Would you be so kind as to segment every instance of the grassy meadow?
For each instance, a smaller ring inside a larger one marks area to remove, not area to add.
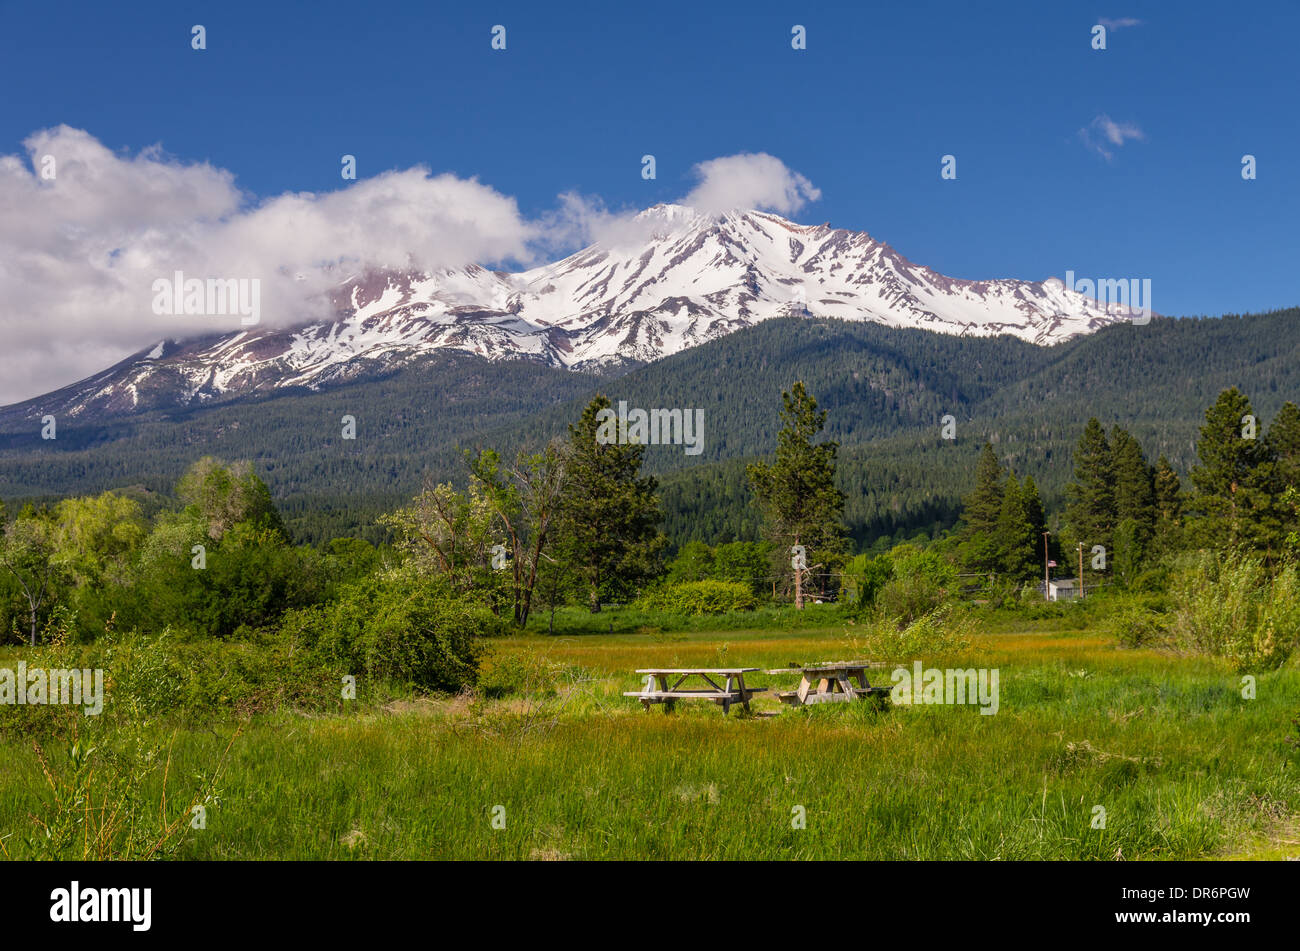
[[[926,667],[998,668],[1000,712],[981,716],[978,706],[906,706],[872,702],[786,709],[769,693],[725,718],[712,702],[683,702],[670,714],[621,695],[641,685],[633,670],[649,666],[770,666],[865,657],[853,623],[830,607],[815,607],[793,619],[790,612],[687,623],[667,632],[628,612],[561,616],[554,636],[539,632],[493,640],[478,689],[454,696],[412,697],[359,682],[357,700],[317,709],[225,710],[190,718],[128,714],[113,707],[111,683],[104,717],[76,719],[75,730],[0,730],[0,844],[12,859],[42,855],[41,823],[64,835],[57,857],[106,857],[118,847],[95,844],[109,810],[123,814],[112,835],[166,836],[168,847],[131,853],[193,859],[1159,859],[1300,857],[1300,758],[1287,740],[1300,699],[1296,663],[1258,677],[1255,700],[1242,698],[1241,678],[1220,660],[1121,647],[1081,618],[985,619],[969,647],[952,656],[923,656]],[[44,649],[3,649],[0,665],[37,664]],[[183,821],[202,788],[207,826],[195,830]],[[757,673],[750,685],[789,688],[791,679]],[[88,747],[108,756],[97,768],[84,763]],[[872,683],[889,684],[889,670],[878,670]],[[1094,828],[1097,805],[1105,810],[1104,828]]]

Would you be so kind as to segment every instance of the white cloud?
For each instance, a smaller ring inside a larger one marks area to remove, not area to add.
[[[0,327],[5,345],[0,351],[0,404],[17,401],[81,379],[157,340],[237,329],[240,318],[156,316],[152,311],[151,282],[181,269],[188,277],[260,279],[262,323],[282,326],[325,314],[324,295],[343,268],[349,272],[367,267],[446,267],[527,259],[538,229],[520,216],[515,200],[475,181],[418,168],[385,173],[327,194],[289,193],[256,204],[236,187],[232,174],[205,164],[183,164],[150,147],[134,157],[113,153],[85,131],[62,126],[36,133],[25,141],[29,163],[14,155],[0,157]],[[42,178],[45,156],[54,158],[54,180]]]
[[[1095,117],[1089,125],[1079,130],[1078,134],[1082,142],[1089,148],[1099,153],[1108,161],[1112,160],[1115,150],[1121,147],[1129,140],[1144,141],[1145,135],[1136,124],[1115,122],[1107,115],[1103,114]]]
[[[134,156],[114,153],[85,131],[60,126],[33,134],[24,143],[28,157],[0,156],[0,405],[23,400],[90,376],[158,340],[240,330],[239,317],[177,317],[153,314],[153,281],[183,270],[186,277],[260,280],[262,325],[287,326],[328,315],[327,293],[344,276],[366,268],[436,268],[533,262],[539,253],[570,249],[597,240],[619,244],[643,240],[662,222],[607,208],[600,200],[573,194],[560,195],[557,210],[532,221],[521,216],[515,200],[477,181],[417,168],[379,174],[328,193],[286,193],[260,202],[238,188],[231,173],[204,163],[183,163],[154,146]],[[736,208],[762,208],[789,215],[821,195],[809,181],[772,156],[760,153],[717,158],[694,167],[699,183],[682,201],[710,215]],[[41,177],[45,155],[56,161],[53,181]]]
[[[681,202],[705,214],[715,214],[737,209],[760,209],[786,215],[796,213],[809,202],[818,200],[822,195],[806,177],[790,169],[778,159],[763,152],[722,157],[699,163],[694,170],[700,182]]]
[[[765,153],[744,153],[714,159],[696,164],[691,171],[699,183],[676,202],[701,214],[713,216],[736,210],[766,210],[785,215],[795,214],[809,202],[819,200],[822,194],[806,177],[790,169],[780,160]],[[663,214],[649,214],[636,209],[610,210],[601,199],[573,193],[559,195],[560,207],[544,221],[544,231],[550,244],[556,246],[596,243],[624,247],[644,242],[665,228],[671,219]]]

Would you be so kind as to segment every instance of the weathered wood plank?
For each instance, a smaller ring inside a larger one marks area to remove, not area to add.
[[[717,691],[687,691],[683,690],[657,691],[646,692],[641,691],[633,692],[624,692],[625,696],[648,698],[672,698],[691,699],[695,698],[710,699],[735,696],[736,695]]]
[[[641,674],[666,675],[693,674],[726,676],[746,673],[759,672],[760,668],[655,668],[637,669],[634,673]]]

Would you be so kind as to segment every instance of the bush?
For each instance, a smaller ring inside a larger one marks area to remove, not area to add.
[[[1201,552],[1187,560],[1172,578],[1170,593],[1175,606],[1170,628],[1173,645],[1180,650],[1226,658],[1240,671],[1277,669],[1290,657],[1300,636],[1300,578],[1294,565],[1284,566],[1271,576],[1258,556]]]
[[[968,649],[977,626],[973,618],[967,613],[958,611],[950,605],[945,605],[906,623],[898,618],[880,617],[868,623],[860,636],[852,639],[862,641],[862,646],[876,659],[895,662],[931,656],[957,653]]]
[[[420,689],[454,692],[476,684],[483,647],[480,639],[505,633],[505,621],[479,605],[464,602],[445,588],[416,577],[409,572],[400,571],[369,579],[344,588],[337,601],[286,614],[281,629],[281,637],[302,645],[322,660],[377,679],[399,681]]]
[[[904,623],[909,623],[935,611],[948,597],[956,581],[956,571],[952,564],[938,552],[931,549],[923,549],[911,544],[894,546],[888,557],[889,574],[885,574],[884,566],[876,565],[868,570],[868,576],[877,579],[885,578],[875,597],[876,610],[881,617],[899,619]]]
[[[216,542],[178,520],[151,536],[133,584],[110,587],[102,599],[107,605],[86,604],[83,638],[88,639],[105,625],[106,615],[115,612],[117,627],[157,633],[169,626],[174,632],[189,632],[215,637],[243,636],[248,630],[276,625],[285,611],[319,603],[327,593],[323,557],[311,547],[291,548],[279,533],[238,522]],[[192,569],[191,542],[207,545],[203,570]]]
[[[859,554],[849,561],[844,574],[844,591],[849,602],[860,607],[868,607],[873,605],[881,589],[894,575],[893,561],[888,553],[873,556],[866,554]]]
[[[1066,614],[1067,605],[1057,601],[1045,601],[1040,593],[1030,588],[1024,588],[1020,596],[1018,607],[1020,615],[1028,620],[1037,621],[1063,618]]]
[[[498,699],[510,696],[553,697],[558,694],[563,668],[532,652],[512,652],[492,655],[479,680],[479,686],[484,696],[491,699]]]
[[[756,596],[766,596],[769,592],[772,576],[770,561],[771,544],[764,542],[732,542],[719,545],[714,549],[713,579],[746,584]]]
[[[159,635],[109,631],[88,645],[57,643],[24,654],[32,667],[103,670],[103,719],[133,720],[177,713],[192,723],[209,714],[249,714],[287,708],[319,710],[338,709],[342,669],[330,667],[300,648],[297,652],[264,637],[254,641],[198,639],[185,641],[168,630]],[[15,716],[0,717],[0,734],[63,735],[82,714],[75,707],[29,704],[14,708]],[[78,711],[69,722],[68,710]]]
[[[952,584],[956,577],[956,568],[933,547],[924,549],[910,543],[894,547],[890,553],[893,566],[894,575],[901,578],[912,577],[922,577],[941,587],[946,587]]]
[[[671,583],[691,582],[704,580],[710,577],[714,566],[714,555],[712,549],[705,543],[698,541],[689,541],[681,547],[676,556],[666,567],[666,578]]]
[[[894,577],[883,585],[876,597],[876,605],[879,615],[886,618],[900,619],[903,623],[909,623],[934,611],[943,603],[947,592],[931,577],[919,574]]]
[[[1120,646],[1132,649],[1165,643],[1168,635],[1168,622],[1165,616],[1142,605],[1128,605],[1116,611],[1105,623],[1106,630],[1116,638]]]
[[[755,609],[756,600],[749,585],[744,583],[710,580],[664,585],[645,593],[636,605],[643,610],[658,611],[694,615],[714,615]]]

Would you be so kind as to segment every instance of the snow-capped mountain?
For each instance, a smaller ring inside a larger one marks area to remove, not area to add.
[[[256,326],[226,335],[186,341],[164,341],[93,377],[22,405],[28,409],[77,416],[93,412],[124,413],[148,407],[184,405],[302,385],[313,388],[403,366],[441,349],[465,351],[491,359],[528,359],[577,370],[652,361],[776,316],[834,317],[962,335],[1010,334],[1039,345],[1058,342],[1124,318],[1057,281],[957,280],[912,263],[866,233],[793,223],[776,215],[754,211],[709,216],[678,205],[659,205],[640,214],[610,238],[552,264],[513,274],[473,267],[434,273],[379,272],[353,276],[336,287],[333,313],[316,322],[286,329]]]

